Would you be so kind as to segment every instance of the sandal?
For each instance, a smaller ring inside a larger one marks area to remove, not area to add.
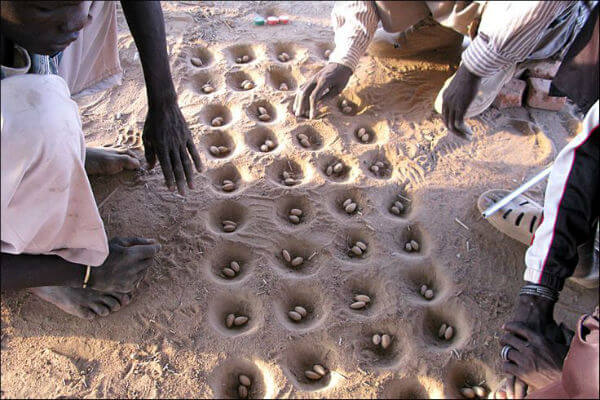
[[[503,208],[492,215],[487,219],[491,224],[501,232],[518,241],[526,245],[531,243],[535,231],[539,226],[542,219],[541,217],[543,209],[539,204],[524,195],[520,195]],[[495,189],[487,191],[480,196],[477,203],[480,212],[482,212],[495,203],[510,193],[508,190]]]

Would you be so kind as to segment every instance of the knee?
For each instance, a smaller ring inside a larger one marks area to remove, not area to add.
[[[35,158],[41,156],[45,158],[52,157],[59,153],[63,155],[73,152],[77,155],[81,156],[84,150],[82,129],[77,106],[71,99],[67,86],[63,79],[55,75],[37,75],[30,74],[3,79],[1,87],[2,131],[2,157],[10,153],[28,158]]]

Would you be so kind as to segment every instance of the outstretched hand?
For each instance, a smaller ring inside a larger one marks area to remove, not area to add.
[[[481,78],[473,74],[462,64],[456,74],[446,89],[443,94],[442,115],[443,120],[447,128],[453,133],[469,139],[472,135],[470,128],[464,122],[465,115],[469,107],[476,95]]]
[[[154,168],[157,158],[162,168],[166,185],[172,192],[176,185],[180,194],[185,195],[186,181],[189,188],[193,190],[193,170],[192,161],[198,173],[201,169],[201,161],[186,122],[176,102],[169,105],[154,107],[150,107],[146,119],[142,137],[145,149],[145,156],[150,169]]]
[[[296,95],[293,107],[294,114],[298,117],[303,116],[308,113],[308,119],[314,119],[317,109],[317,103],[328,96],[334,96],[340,93],[346,86],[352,74],[352,70],[344,65],[331,62],[311,78],[310,81],[303,86]]]

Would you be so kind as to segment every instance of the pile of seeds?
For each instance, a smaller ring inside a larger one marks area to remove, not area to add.
[[[357,241],[352,245],[351,244],[350,249],[349,253],[350,257],[362,257],[367,251],[367,244],[361,241]]]
[[[219,116],[216,117],[211,120],[211,125],[214,127],[218,127],[223,126],[225,121],[223,117]]]
[[[292,257],[292,256],[288,250],[284,249],[282,251],[282,255],[283,259],[293,267],[297,267],[304,263],[304,258],[300,256]]]
[[[420,246],[419,244],[415,239],[411,240],[405,244],[405,251],[408,252],[418,252],[420,248]]]
[[[242,81],[240,85],[241,88],[245,90],[249,90],[254,88],[255,86],[253,82],[247,79],[243,81]]]
[[[326,59],[330,59],[329,58],[332,52],[332,50],[328,49],[324,51],[324,56]]]
[[[381,346],[381,348],[385,350],[386,349],[390,346],[391,342],[391,336],[387,334],[374,334],[372,337],[372,343],[376,346]]]
[[[357,294],[359,295],[355,295],[353,299],[354,301],[355,302],[351,303],[350,308],[353,309],[358,310],[366,308],[370,303],[371,302],[371,298],[367,295],[361,294]]]
[[[240,57],[237,57],[235,60],[235,62],[239,64],[244,63],[246,63],[250,61],[250,56],[248,55],[244,55]]]
[[[487,398],[488,394],[488,393],[487,389],[481,386],[477,385],[473,386],[465,386],[459,390],[462,396],[469,399],[473,399],[478,398],[483,399]]]
[[[420,289],[420,293],[425,299],[430,300],[434,297],[434,293],[432,289],[428,288],[428,286],[424,284],[423,284]]]
[[[200,58],[196,57],[192,57],[190,60],[193,65],[197,67],[201,67],[203,64],[202,60]]]
[[[231,313],[226,316],[226,321],[225,321],[227,329],[228,328],[237,327],[245,325],[248,321],[249,317],[241,315],[236,315],[232,313]]]
[[[359,140],[364,143],[370,142],[371,136],[367,131],[365,128],[360,128],[356,131],[356,135]]]
[[[289,210],[289,213],[288,218],[291,223],[298,224],[300,223],[303,216],[303,211],[297,208],[293,208]]]
[[[334,175],[338,177],[342,175],[343,174],[345,165],[342,161],[333,161],[332,163],[327,166],[325,172],[327,176],[331,176]]]
[[[230,150],[227,146],[216,146],[212,145],[214,146],[210,146],[209,150],[212,155],[215,156],[222,156],[227,154],[231,151]]]
[[[348,101],[349,100],[343,99],[340,104],[341,111],[345,114],[350,114],[353,112],[353,108]]]
[[[369,168],[372,173],[380,176],[384,174],[387,166],[385,162],[381,161],[376,161]]]
[[[244,399],[248,397],[249,391],[250,388],[252,383],[251,379],[247,376],[243,374],[239,374],[238,380],[240,384],[238,387],[238,394],[240,398]]]
[[[271,116],[269,115],[267,109],[264,107],[260,106],[257,108],[258,114],[258,119],[261,121],[266,122],[271,120]]]
[[[268,139],[260,146],[260,150],[263,152],[268,152],[275,148],[276,146],[273,140]]]
[[[237,229],[237,223],[233,221],[229,220],[224,220],[223,222],[222,220],[223,231],[228,233],[233,232]]]
[[[403,203],[398,200],[394,202],[390,208],[390,211],[392,214],[399,215],[397,216],[401,215],[405,208]]]
[[[297,135],[297,138],[302,147],[306,148],[310,148],[312,145],[310,141],[308,136],[305,134],[301,133]]]
[[[351,214],[353,214],[357,209],[357,203],[352,200],[354,199],[348,198],[342,203],[342,207],[346,213]]]
[[[298,183],[299,183],[299,179],[296,179],[294,173],[287,171],[283,171],[282,174],[282,179],[283,183],[287,186],[292,186]]]
[[[204,93],[208,94],[213,92],[215,90],[213,86],[209,83],[207,83],[203,85],[201,89],[203,93]]]
[[[289,318],[296,322],[300,321],[307,316],[307,311],[304,307],[300,306],[295,306],[293,310],[289,311],[288,314]]]
[[[234,191],[237,187],[235,183],[231,180],[227,179],[225,179],[222,181],[222,185],[221,187],[223,191],[228,192]]]
[[[320,364],[317,364],[313,365],[312,370],[306,370],[304,373],[307,378],[311,380],[319,380],[327,374],[327,370],[321,365]]]
[[[240,266],[238,262],[236,261],[231,261],[228,267],[227,266],[223,268],[222,269],[222,276],[226,278],[233,278],[237,276],[237,275],[240,271]]]
[[[454,328],[451,326],[444,323],[443,323],[440,327],[438,331],[438,336],[440,339],[449,340],[454,336]]]
[[[286,52],[282,52],[277,56],[278,60],[282,62],[286,62],[290,60],[291,58]]]

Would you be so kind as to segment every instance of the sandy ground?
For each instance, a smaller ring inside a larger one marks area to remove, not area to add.
[[[332,46],[333,33],[329,25],[330,2],[252,3],[163,3],[172,68],[181,106],[201,151],[204,170],[194,178],[197,188],[184,199],[166,191],[160,170],[92,181],[109,235],[157,237],[164,246],[130,306],[106,318],[83,322],[26,293],[2,294],[2,397],[235,397],[239,372],[252,377],[250,397],[454,397],[461,385],[481,383],[491,389],[499,382],[498,331],[510,315],[522,278],[524,246],[502,235],[479,216],[476,206],[478,195],[489,188],[513,188],[545,166],[572,136],[572,118],[567,110],[558,113],[521,109],[502,111],[491,109],[471,122],[476,136],[471,143],[448,136],[439,117],[430,110],[437,91],[457,65],[436,53],[418,61],[366,56],[343,96],[353,104],[355,116],[341,114],[337,99],[326,103],[318,120],[296,119],[290,112],[294,90],[325,63],[323,52]],[[132,38],[120,14],[119,46],[125,78],[122,86],[79,101],[87,141],[99,146],[118,142],[119,133],[139,133],[145,117],[146,103],[143,77]],[[572,326],[579,315],[597,305],[597,293],[568,283],[557,308],[556,318]],[[252,27],[254,15],[289,14],[293,20],[289,26]],[[318,362],[331,372],[318,382],[307,381],[302,372]],[[242,328],[227,329],[224,318],[229,312],[250,316]],[[370,344],[374,333],[390,333],[393,344],[385,351]],[[364,311],[349,308],[353,295],[368,294],[372,301]],[[242,265],[234,279],[222,278],[220,269],[234,259]],[[291,322],[286,313],[297,304],[305,307],[309,314],[299,323]],[[348,256],[349,245],[360,239],[369,246],[363,258]],[[439,341],[436,331],[442,322],[454,326],[455,336],[449,341]],[[282,248],[306,260],[294,269],[282,259]],[[233,150],[223,158],[213,157],[207,149],[212,145],[227,145]],[[364,126],[373,136],[370,144],[359,143],[353,132]],[[346,164],[340,176],[327,176],[326,169],[336,159]],[[291,224],[287,218],[290,208],[303,209],[301,224]],[[294,187],[282,186],[282,173],[287,170],[300,180]],[[349,196],[357,203],[357,212],[349,216],[340,205]],[[399,198],[407,210],[400,217],[389,213],[390,205]],[[429,302],[418,294],[422,283],[432,287],[436,295]],[[274,120],[265,123],[257,120],[257,106],[266,107]],[[368,167],[377,160],[391,166],[376,177]],[[306,150],[298,144],[297,133],[306,133],[315,146]],[[257,149],[267,138],[275,141],[276,149],[264,154]],[[213,129],[206,123],[219,114],[226,120],[222,129]],[[223,178],[235,181],[237,189],[226,194],[220,188]],[[527,135],[512,119],[526,119],[534,129]],[[413,239],[420,243],[419,252],[405,253],[404,244]],[[257,88],[240,92],[239,81],[250,77]],[[233,234],[222,231],[223,219],[238,223]],[[209,80],[217,90],[206,96],[199,88]],[[253,60],[238,67],[233,60],[246,53]],[[283,64],[275,56],[285,50],[293,59]],[[541,201],[543,188],[540,184],[530,195]],[[194,55],[205,63],[200,69],[189,62]],[[283,80],[292,91],[277,90]]]

